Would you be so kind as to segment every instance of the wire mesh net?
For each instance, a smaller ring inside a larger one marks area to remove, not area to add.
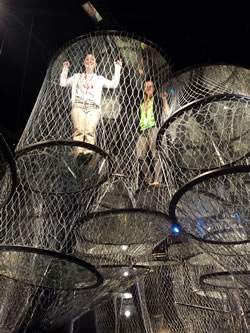
[[[105,263],[110,264],[114,263],[119,264],[136,264],[142,260],[147,261],[152,254],[152,250],[168,236],[172,233],[172,224],[169,219],[168,215],[154,211],[138,209],[115,209],[113,210],[106,210],[89,214],[80,222],[79,226],[76,230],[76,252],[79,257],[97,264]]]
[[[72,290],[45,288],[33,288],[33,299],[23,320],[23,326],[37,330],[41,329],[47,331],[61,326],[73,318],[80,317],[90,309],[106,301],[110,298],[110,295],[117,294],[128,288],[144,276],[149,273],[149,268],[141,265],[128,266],[122,265],[101,265],[97,267],[103,278],[103,283],[94,288],[82,290],[81,288]]]
[[[124,184],[139,195],[141,189],[145,190],[145,185],[155,182],[161,183],[163,175],[160,158],[155,146],[156,138],[159,128],[167,116],[164,110],[163,99],[167,102],[167,98],[162,97],[163,85],[170,76],[170,67],[163,52],[151,42],[124,32],[105,32],[101,31],[80,37],[70,42],[61,49],[51,61],[38,97],[30,117],[17,147],[18,160],[22,169],[27,165],[26,170],[27,178],[35,179],[32,185],[39,189],[43,187],[57,192],[83,189],[85,185],[81,183],[83,178],[89,181],[95,180],[90,177],[89,172],[92,168],[86,156],[78,156],[86,153],[86,148],[80,146],[80,142],[91,144],[100,149],[111,157],[103,167],[100,160],[94,168],[104,167],[103,175],[108,169],[109,175],[116,177],[123,177]],[[140,130],[140,107],[144,98],[144,82],[152,82],[154,87],[155,109],[155,124],[150,132],[142,134]],[[88,70],[86,57],[94,54],[94,60],[96,64],[94,78],[87,78]],[[166,195],[166,187],[158,189],[150,205],[150,209],[158,209],[157,197],[161,198]],[[140,196],[137,207],[148,208],[149,198],[146,203]],[[74,141],[72,145],[62,146],[55,143],[61,140]],[[41,145],[33,150],[26,148],[37,144]],[[88,170],[79,171],[82,162]],[[49,146],[44,145],[46,141],[55,142]],[[90,147],[88,152],[93,153],[94,147]],[[116,64],[118,60],[122,62],[122,66]],[[71,66],[65,68],[65,61]],[[87,128],[82,128],[84,122]],[[47,175],[45,170],[50,170]]]
[[[200,278],[202,274],[215,271],[217,265],[190,265],[185,262],[178,265],[171,265],[158,261],[158,265],[153,266],[150,273],[131,288],[122,293],[114,297],[107,302],[97,307],[95,311],[96,321],[96,331],[101,333],[108,332],[178,332],[239,332],[237,331],[247,332],[248,326],[246,320],[247,298],[245,298],[244,309],[239,318],[239,308],[236,301],[238,293],[236,288],[232,294],[227,288],[215,289],[205,289],[200,283]],[[243,297],[240,304],[244,301]]]
[[[248,96],[250,95],[249,74],[249,69],[238,66],[230,65],[211,65],[189,68],[181,72],[177,72],[166,84],[166,90],[170,92],[171,115],[172,114],[184,106],[198,99],[219,94],[229,93],[230,94],[238,94]]]
[[[76,146],[73,145],[72,142],[62,141],[51,141],[31,146],[27,149],[20,151],[16,154],[18,171],[19,171],[20,181],[30,187],[32,191],[47,193],[63,193],[80,192],[84,193],[85,190],[95,187],[105,181],[108,176],[107,162],[108,156],[100,150],[87,149],[92,152],[89,156],[78,155],[77,158],[73,158]],[[81,145],[84,147],[87,145],[83,144]]]
[[[179,111],[168,120],[161,129],[158,139],[158,145],[166,173],[166,177],[172,189],[178,189],[193,178],[203,172],[218,167],[225,166],[232,163],[237,164],[244,163],[247,159],[249,151],[249,97],[238,96],[234,95],[220,95],[216,97],[206,98],[189,105]]]
[[[31,303],[34,296],[32,288],[19,282],[8,278],[1,275],[0,286],[1,303],[0,322],[0,326],[1,332],[5,333],[9,332],[11,333],[18,332],[22,324],[24,319],[27,314]]]
[[[249,207],[247,204],[249,201],[249,176],[250,166],[238,166],[226,168],[217,169],[209,173],[202,174],[183,188],[182,192],[173,199],[172,204],[177,220],[187,232],[201,239],[228,243],[241,243],[245,241],[249,241]],[[178,205],[174,208],[174,202]]]
[[[15,247],[9,247],[5,248],[1,248],[0,255],[0,274],[7,277],[27,284],[54,289],[84,289],[93,288],[102,282],[101,277],[92,265],[83,262],[72,258],[51,252],[39,250],[33,248]]]
[[[226,269],[233,273],[239,271],[243,271],[247,273],[249,270],[249,208],[249,166],[238,166],[229,168],[219,169],[203,176],[198,177],[194,183],[186,186],[186,191],[183,187],[183,192],[179,196],[179,200],[174,196],[172,203],[172,209],[177,220],[187,233],[193,236],[197,245],[210,255]],[[242,274],[236,274],[236,278],[244,279],[245,283],[247,279]]]
[[[249,280],[249,273],[247,278],[246,272],[238,272],[237,274],[231,274],[227,272],[217,272],[205,274],[200,276],[200,282],[206,293],[222,293],[226,296],[231,307],[234,311],[234,315],[233,320],[236,330],[236,331],[247,332],[249,331],[250,324],[249,311],[249,284],[248,287],[238,281],[242,279],[236,279],[235,277],[240,274],[242,275],[245,273],[245,277]]]
[[[205,171],[220,167],[222,171],[228,165],[247,167],[249,163],[249,70],[233,66],[209,66],[193,69],[170,78],[170,69],[167,58],[157,46],[150,42],[125,32],[98,32],[77,38],[66,45],[52,58],[34,107],[15,152],[17,184],[14,188],[13,167],[6,158],[4,149],[0,151],[2,160],[0,209],[0,273],[3,277],[0,286],[3,303],[0,321],[3,332],[15,332],[22,326],[46,330],[58,326],[96,306],[96,331],[101,332],[174,332],[178,333],[207,332],[245,332],[248,328],[247,316],[249,280],[249,171],[221,173],[216,177],[207,178],[188,187],[183,194],[186,184]],[[187,233],[172,236],[172,223],[177,220]],[[173,221],[168,217],[169,208],[176,211]],[[12,317],[15,309],[20,316]]]

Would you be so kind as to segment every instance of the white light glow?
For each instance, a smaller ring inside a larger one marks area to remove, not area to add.
[[[131,313],[129,310],[126,310],[124,314],[127,318],[130,317]]]
[[[128,245],[122,245],[121,248],[124,252],[125,251],[128,249]]]
[[[123,274],[123,276],[127,277],[129,274],[128,270],[127,272],[126,270]]]
[[[127,299],[131,299],[132,298],[132,294],[127,292],[122,294],[122,298]]]

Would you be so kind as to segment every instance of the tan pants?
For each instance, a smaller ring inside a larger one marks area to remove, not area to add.
[[[150,167],[147,162],[147,157],[148,151],[151,151],[152,156],[154,165],[154,181],[160,183],[162,179],[161,165],[160,162],[157,150],[156,149],[156,140],[159,129],[154,127],[143,132],[139,137],[136,146],[136,153],[146,180],[149,183],[153,182],[152,181],[152,174],[150,168]]]
[[[79,103],[76,102],[72,108],[71,116],[74,128],[73,136],[73,140],[81,141],[95,145],[96,141],[96,131],[97,125],[100,119],[101,112],[99,107],[94,105]],[[75,154],[77,155],[80,153],[90,153],[94,152],[85,148],[79,147],[75,147]]]

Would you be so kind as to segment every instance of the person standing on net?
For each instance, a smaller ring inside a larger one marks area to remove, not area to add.
[[[96,130],[101,114],[101,106],[102,88],[115,88],[119,85],[122,62],[117,60],[115,63],[115,72],[112,80],[107,79],[102,76],[95,74],[96,62],[96,57],[92,54],[88,54],[84,60],[85,71],[82,73],[76,73],[69,77],[68,75],[70,64],[67,60],[63,63],[63,67],[60,78],[60,86],[64,87],[71,86],[71,99],[72,105],[71,116],[74,129],[73,136],[73,140],[81,141],[95,145],[96,141]],[[75,153],[76,157],[81,153],[86,154],[93,152],[89,150],[81,147],[76,147]]]
[[[162,173],[161,166],[158,153],[156,149],[156,140],[159,129],[162,123],[166,118],[169,113],[169,106],[167,100],[167,93],[165,92],[162,93],[160,99],[155,93],[155,87],[152,81],[149,80],[144,82],[143,89],[144,95],[144,99],[140,107],[140,121],[139,125],[140,129],[140,134],[136,146],[136,154],[139,161],[139,164],[144,175],[146,183],[150,185],[156,185],[161,183],[162,177]],[[150,162],[152,157],[153,165],[154,179],[151,171]],[[149,150],[151,153],[151,158],[148,155]]]

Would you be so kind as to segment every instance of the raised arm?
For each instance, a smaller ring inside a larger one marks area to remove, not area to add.
[[[163,101],[163,111],[165,116],[169,115],[170,114],[170,110],[169,105],[167,101],[167,98],[168,94],[166,92],[162,92],[161,96]]]
[[[72,85],[73,80],[73,76],[72,76],[68,78],[68,74],[70,65],[71,64],[67,61],[63,63],[63,67],[60,77],[60,86],[65,87],[71,85]]]
[[[109,80],[105,78],[103,78],[103,86],[106,88],[117,88],[118,84],[119,86],[120,77],[120,73],[122,66],[122,61],[116,61],[115,64],[115,72],[113,77],[112,80]]]

